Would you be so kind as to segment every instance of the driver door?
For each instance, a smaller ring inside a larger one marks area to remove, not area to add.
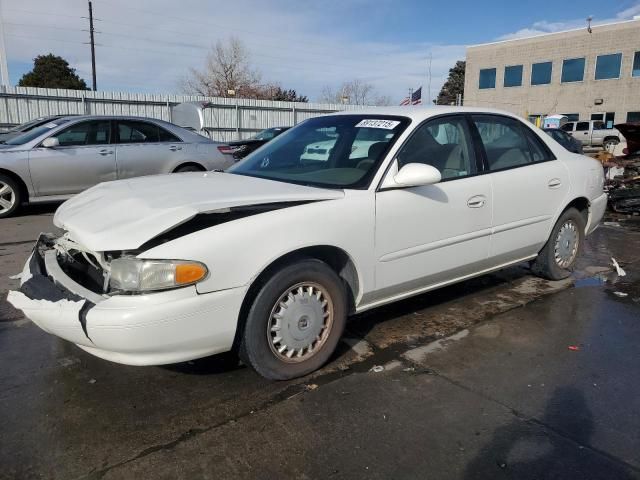
[[[426,163],[439,169],[442,176],[441,182],[432,185],[403,188],[381,189],[376,193],[376,291],[371,301],[381,300],[391,297],[421,290],[488,268],[492,214],[492,192],[491,181],[487,175],[478,175],[478,164],[468,121],[464,115],[451,115],[430,120],[418,128],[401,148],[397,156],[398,169],[409,163]]]
[[[116,179],[116,167],[114,149],[110,142],[110,120],[93,120],[76,123],[53,135],[59,139],[59,146],[52,148],[36,147],[29,152],[29,165],[34,188],[38,196],[65,195],[77,193],[99,183]]]

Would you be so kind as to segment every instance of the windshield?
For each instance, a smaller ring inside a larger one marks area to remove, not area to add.
[[[9,132],[21,132],[26,131],[30,128],[37,125],[37,124],[42,122],[44,120],[41,118],[37,118],[24,123],[13,127],[7,130]]]
[[[269,140],[275,137],[277,129],[273,128],[269,129],[267,129],[259,132],[253,137],[252,138],[256,140]]]
[[[22,145],[27,143],[48,132],[52,129],[60,125],[69,121],[65,119],[57,119],[57,120],[44,124],[18,136],[6,141],[5,144],[8,145]]]
[[[294,183],[334,188],[366,188],[388,150],[408,125],[409,119],[402,117],[375,115],[335,115],[313,118],[308,120],[278,136],[272,141],[263,146],[232,167],[228,171],[233,173]]]

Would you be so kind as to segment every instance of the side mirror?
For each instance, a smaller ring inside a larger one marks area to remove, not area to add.
[[[47,137],[42,143],[42,147],[47,148],[54,148],[59,146],[60,145],[59,141],[57,137]]]
[[[442,177],[440,171],[436,168],[430,165],[417,163],[409,163],[401,168],[393,177],[393,180],[396,186],[408,187],[415,186],[425,186],[434,184],[440,182]]]

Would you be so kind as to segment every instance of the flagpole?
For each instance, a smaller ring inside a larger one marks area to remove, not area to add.
[[[432,74],[431,70],[432,62],[432,52],[429,52],[428,71],[428,94],[427,101],[430,106],[431,104],[431,86]]]
[[[409,106],[413,105],[412,104],[413,89],[409,87],[409,101],[407,105]]]

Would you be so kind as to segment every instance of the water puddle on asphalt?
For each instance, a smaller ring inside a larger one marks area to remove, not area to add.
[[[587,287],[600,286],[607,284],[607,275],[600,274],[595,276],[584,278],[576,279],[574,283],[575,288]]]

